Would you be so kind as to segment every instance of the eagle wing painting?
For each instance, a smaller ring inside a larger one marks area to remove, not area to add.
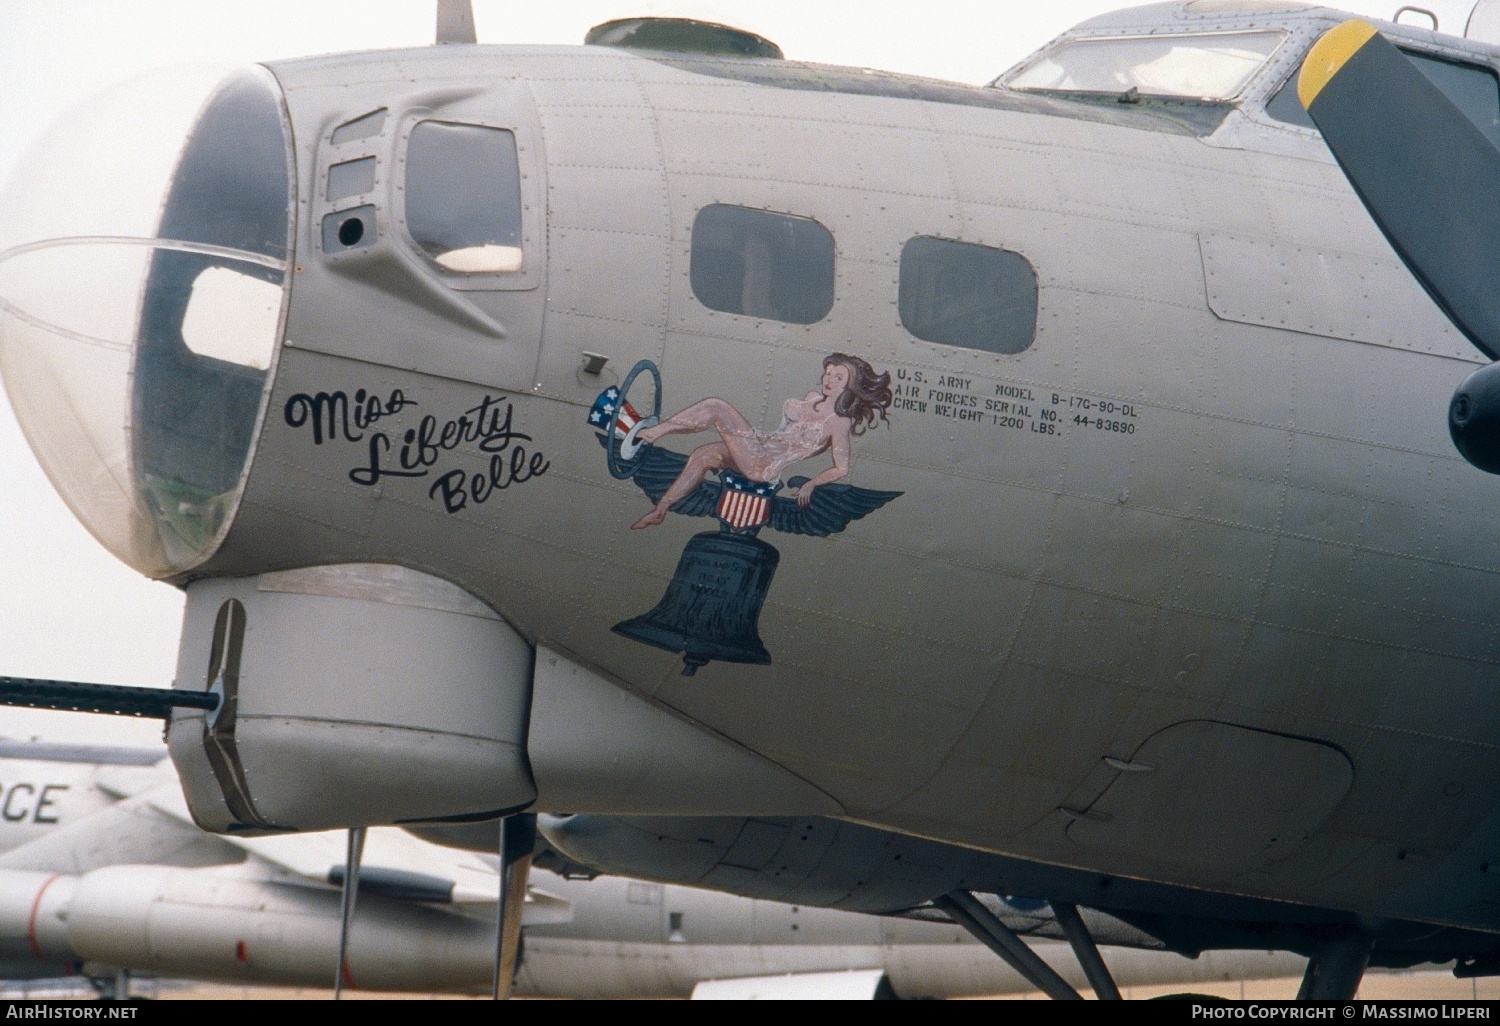
[[[739,480],[742,491],[769,503],[768,518],[763,525],[785,533],[822,537],[841,532],[853,521],[860,519],[904,493],[897,491],[874,490],[841,483],[826,484],[815,488],[808,506],[799,506],[795,498],[774,495],[780,485]],[[621,461],[635,468],[631,478],[653,503],[657,502],[682,472],[687,460],[684,454],[650,444],[644,445],[632,461]],[[672,512],[688,516],[718,516],[725,497],[725,474],[718,479],[706,479],[691,493],[671,507]],[[787,490],[793,494],[807,479],[803,477],[794,477],[787,481]],[[604,435],[598,434],[601,445],[608,444]],[[615,454],[619,456],[619,443],[614,441]]]

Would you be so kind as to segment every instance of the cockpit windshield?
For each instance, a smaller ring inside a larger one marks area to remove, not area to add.
[[[1045,90],[1123,94],[1133,89],[1143,95],[1182,97],[1211,100],[1235,99],[1258,70],[1265,65],[1288,37],[1283,31],[1248,31],[1229,33],[1066,39],[1050,48],[1003,84],[1016,90]]]

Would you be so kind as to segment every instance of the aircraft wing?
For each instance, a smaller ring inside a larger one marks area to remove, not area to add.
[[[1500,273],[1500,152],[1472,121],[1395,46],[1364,21],[1346,22],[1326,33],[1308,53],[1299,76],[1298,95],[1365,206],[1404,263],[1457,328],[1491,360],[1500,358],[1500,302],[1496,302],[1495,284]]]
[[[362,862],[361,890],[404,900],[444,905],[482,918],[492,915],[498,892],[498,874],[485,856],[425,841],[401,829],[380,827],[369,829]],[[337,887],[341,883],[345,852],[345,834],[341,831],[320,832],[258,837],[212,835],[215,841],[239,848],[272,868],[280,882],[319,888]],[[152,765],[113,765],[101,769],[93,783],[102,791],[120,802],[112,808],[124,813],[143,805],[198,832],[169,761],[163,759]],[[569,922],[573,916],[572,902],[531,887],[526,896],[522,919],[526,925]],[[117,832],[125,826],[117,817],[98,829]],[[150,821],[135,816],[144,831],[151,831]],[[73,829],[86,830],[86,821],[80,821]]]
[[[360,890],[406,900],[464,907],[471,906],[474,915],[492,915],[499,889],[498,874],[483,856],[430,843],[394,827],[378,827],[368,830],[362,862]],[[254,837],[220,835],[222,839],[280,870],[283,882],[319,887],[338,886],[342,880],[346,840],[343,830]],[[523,913],[523,925],[566,922],[572,920],[572,903],[532,887],[527,893]],[[175,783],[150,790],[144,798],[158,811],[187,823],[193,822],[179,787]]]

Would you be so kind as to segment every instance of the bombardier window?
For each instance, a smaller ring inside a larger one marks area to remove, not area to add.
[[[717,203],[701,209],[693,224],[690,263],[690,283],[695,296],[707,307],[717,311],[798,324],[811,324],[824,318],[833,306],[835,254],[834,240],[828,229],[815,220]]]
[[[910,239],[901,250],[898,311],[905,328],[921,340],[1003,354],[1016,354],[1028,348],[1034,339],[1038,306],[1038,287],[1034,269],[1023,255],[1006,250],[924,236]]]
[[[1233,99],[1282,44],[1287,35],[1279,30],[1209,34],[1177,34],[1158,36],[1100,39],[1076,38],[1062,41],[1005,83],[1011,89],[1123,93],[1135,88],[1140,94],[1220,100]]]
[[[1500,146],[1500,83],[1493,70],[1484,67],[1445,60],[1404,50],[1406,55],[1480,130],[1495,146]],[[1297,75],[1295,71],[1266,105],[1266,113],[1276,120],[1309,128],[1316,127],[1297,96]]]
[[[424,120],[413,128],[406,151],[405,214],[411,239],[443,269],[459,273],[489,273],[517,271],[522,265],[520,173],[515,138],[508,130]]]

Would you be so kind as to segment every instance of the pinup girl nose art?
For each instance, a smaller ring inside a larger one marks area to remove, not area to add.
[[[620,389],[610,388],[598,398],[588,418],[606,449],[612,475],[633,480],[655,505],[630,526],[637,531],[660,525],[669,514],[718,517],[720,530],[692,537],[663,599],[653,611],[614,626],[616,633],[684,656],[684,674],[691,675],[712,660],[767,664],[772,658],[758,637],[758,615],[780,558],[777,549],[757,537],[762,528],[814,536],[832,535],[899,496],[900,492],[868,490],[840,482],[850,474],[851,442],[889,419],[887,413],[893,399],[889,373],[879,373],[861,358],[836,352],[825,358],[818,388],[783,403],[781,425],[774,431],[757,430],[729,401],[712,397],[697,401],[664,420],[642,419],[626,400],[631,383],[642,371],[660,377],[651,361],[640,362]],[[657,444],[668,436],[710,433],[718,435],[685,456]],[[789,467],[827,454],[831,463],[812,476],[781,479]]]

